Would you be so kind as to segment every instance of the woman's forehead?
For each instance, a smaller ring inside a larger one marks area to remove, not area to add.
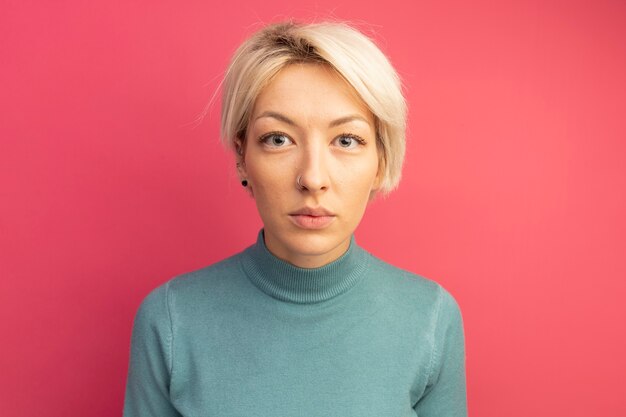
[[[326,65],[312,64],[292,64],[282,69],[260,93],[255,102],[251,120],[253,122],[258,119],[269,117],[289,123],[300,119],[336,125],[343,121],[360,121],[374,124],[374,116],[352,87],[335,71]]]

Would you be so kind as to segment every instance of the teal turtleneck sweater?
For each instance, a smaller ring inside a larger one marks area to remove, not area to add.
[[[142,302],[134,321],[124,411],[124,417],[241,417],[245,416],[266,417],[366,417],[456,417],[466,416],[465,361],[462,319],[457,304],[448,292],[434,282],[387,264],[362,249],[352,236],[349,248],[340,258],[320,268],[302,269],[281,260],[267,250],[261,229],[256,243],[242,252],[209,267],[174,278],[152,291]]]

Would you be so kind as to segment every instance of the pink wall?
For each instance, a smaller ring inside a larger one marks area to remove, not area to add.
[[[626,103],[626,4],[622,1],[489,1],[375,2],[324,0],[302,2],[219,2],[219,8],[207,1],[59,2],[4,1],[0,9],[0,374],[0,401],[3,417],[121,415],[132,319],[138,305],[149,290],[177,274],[210,264],[252,243],[261,224],[252,202],[238,183],[233,161],[218,144],[218,104],[199,127],[187,125],[208,101],[235,46],[260,23],[286,16],[304,17],[333,15],[356,22],[368,22],[404,79],[410,104],[410,127],[406,167],[400,189],[384,201],[373,203],[357,233],[359,243],[380,258],[439,281],[458,298],[466,323],[470,414],[479,417],[564,416],[626,416]]]

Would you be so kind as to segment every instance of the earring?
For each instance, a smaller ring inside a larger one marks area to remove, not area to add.
[[[242,186],[245,187],[248,185],[248,181],[244,179],[244,180],[241,181]]]

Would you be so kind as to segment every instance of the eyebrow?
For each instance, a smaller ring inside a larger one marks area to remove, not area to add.
[[[280,113],[272,111],[265,111],[257,117],[256,116],[255,121],[262,118],[273,118],[290,125],[292,126],[296,126],[296,123],[292,120],[290,119],[286,116]]]
[[[292,120],[286,116],[280,113],[273,111],[265,111],[255,118],[255,120],[268,117],[273,118],[280,121],[292,126],[297,126],[297,123]],[[361,116],[357,114],[353,114],[339,118],[334,120],[329,123],[329,127],[334,127],[354,121],[358,120],[369,124],[368,120]]]

